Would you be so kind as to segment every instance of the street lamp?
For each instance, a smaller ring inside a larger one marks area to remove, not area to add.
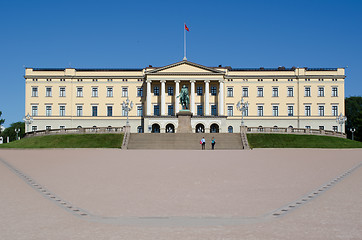
[[[133,107],[133,103],[131,100],[131,103],[129,99],[128,96],[126,101],[127,102],[123,101],[122,106],[123,111],[125,111],[127,118],[126,126],[129,126],[129,122],[128,115],[129,111],[131,111]]]
[[[343,132],[342,129],[342,125],[347,121],[347,117],[345,115],[344,117],[342,113],[341,112],[339,116],[337,116],[336,121],[337,123],[341,125],[340,129],[341,133]]]
[[[26,132],[30,131],[29,130],[29,125],[33,122],[33,118],[31,117],[29,113],[23,118],[23,119],[26,125],[27,125],[27,129]]]
[[[351,128],[349,129],[352,134],[352,140],[354,140],[354,132],[357,130],[355,128]]]
[[[19,140],[18,134],[20,131],[20,129],[15,129],[16,135],[16,140]]]
[[[242,96],[241,101],[238,102],[236,107],[237,107],[238,110],[241,111],[242,115],[241,124],[241,126],[244,126],[243,116],[244,116],[246,111],[248,108],[249,104],[248,102],[244,102],[244,100]]]

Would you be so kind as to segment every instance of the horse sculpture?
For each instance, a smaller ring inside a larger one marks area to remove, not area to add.
[[[180,98],[180,104],[182,105],[182,109],[184,110],[188,110],[189,108],[189,99],[188,90],[186,86],[187,85],[183,85],[182,90],[181,88],[180,95],[178,96],[176,96]]]

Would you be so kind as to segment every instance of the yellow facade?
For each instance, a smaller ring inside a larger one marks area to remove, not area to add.
[[[34,120],[26,131],[43,130],[47,128],[56,129],[60,128],[124,126],[126,121],[126,114],[122,109],[122,103],[128,99],[134,104],[132,110],[128,113],[132,132],[142,131],[147,132],[158,131],[167,132],[170,125],[174,132],[177,128],[177,118],[176,114],[181,108],[177,95],[184,84],[189,89],[190,109],[193,114],[192,123],[193,131],[197,131],[198,126],[202,126],[204,131],[236,132],[240,131],[241,113],[237,108],[237,104],[242,98],[250,104],[244,119],[246,125],[252,127],[270,127],[323,128],[327,130],[341,130],[336,121],[336,116],[345,112],[344,105],[344,83],[345,73],[343,68],[321,69],[304,68],[250,69],[243,69],[227,67],[207,67],[184,60],[164,67],[149,67],[142,69],[40,69],[27,68],[25,73],[26,85],[26,97],[25,114],[30,114]]]

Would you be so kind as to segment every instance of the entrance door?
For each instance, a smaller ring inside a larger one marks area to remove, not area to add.
[[[158,124],[153,124],[152,127],[152,133],[160,133],[160,125]]]

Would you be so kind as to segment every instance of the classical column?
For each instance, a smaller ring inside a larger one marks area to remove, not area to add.
[[[210,80],[206,80],[204,81],[205,83],[205,109],[204,111],[206,116],[209,116],[210,114],[209,93],[209,84]]]
[[[179,111],[179,98],[176,97],[178,96],[180,91],[179,88],[180,80],[175,80],[176,87],[175,88],[175,113],[176,115]]]
[[[159,81],[161,82],[161,107],[160,105],[161,111],[161,116],[164,116],[165,114],[165,106],[166,108],[165,103],[165,83],[166,81],[164,80]]]
[[[146,115],[149,116],[151,115],[151,82],[153,81],[149,80],[146,80],[147,86],[146,104],[146,109],[147,107],[146,111],[147,109]]]
[[[195,80],[191,80],[190,83],[191,81],[191,85],[190,100],[190,109],[191,113],[195,114]]]
[[[225,115],[224,114],[224,89],[223,80],[220,80],[219,83],[219,102],[218,100],[219,107],[219,111],[218,115],[221,116]]]

